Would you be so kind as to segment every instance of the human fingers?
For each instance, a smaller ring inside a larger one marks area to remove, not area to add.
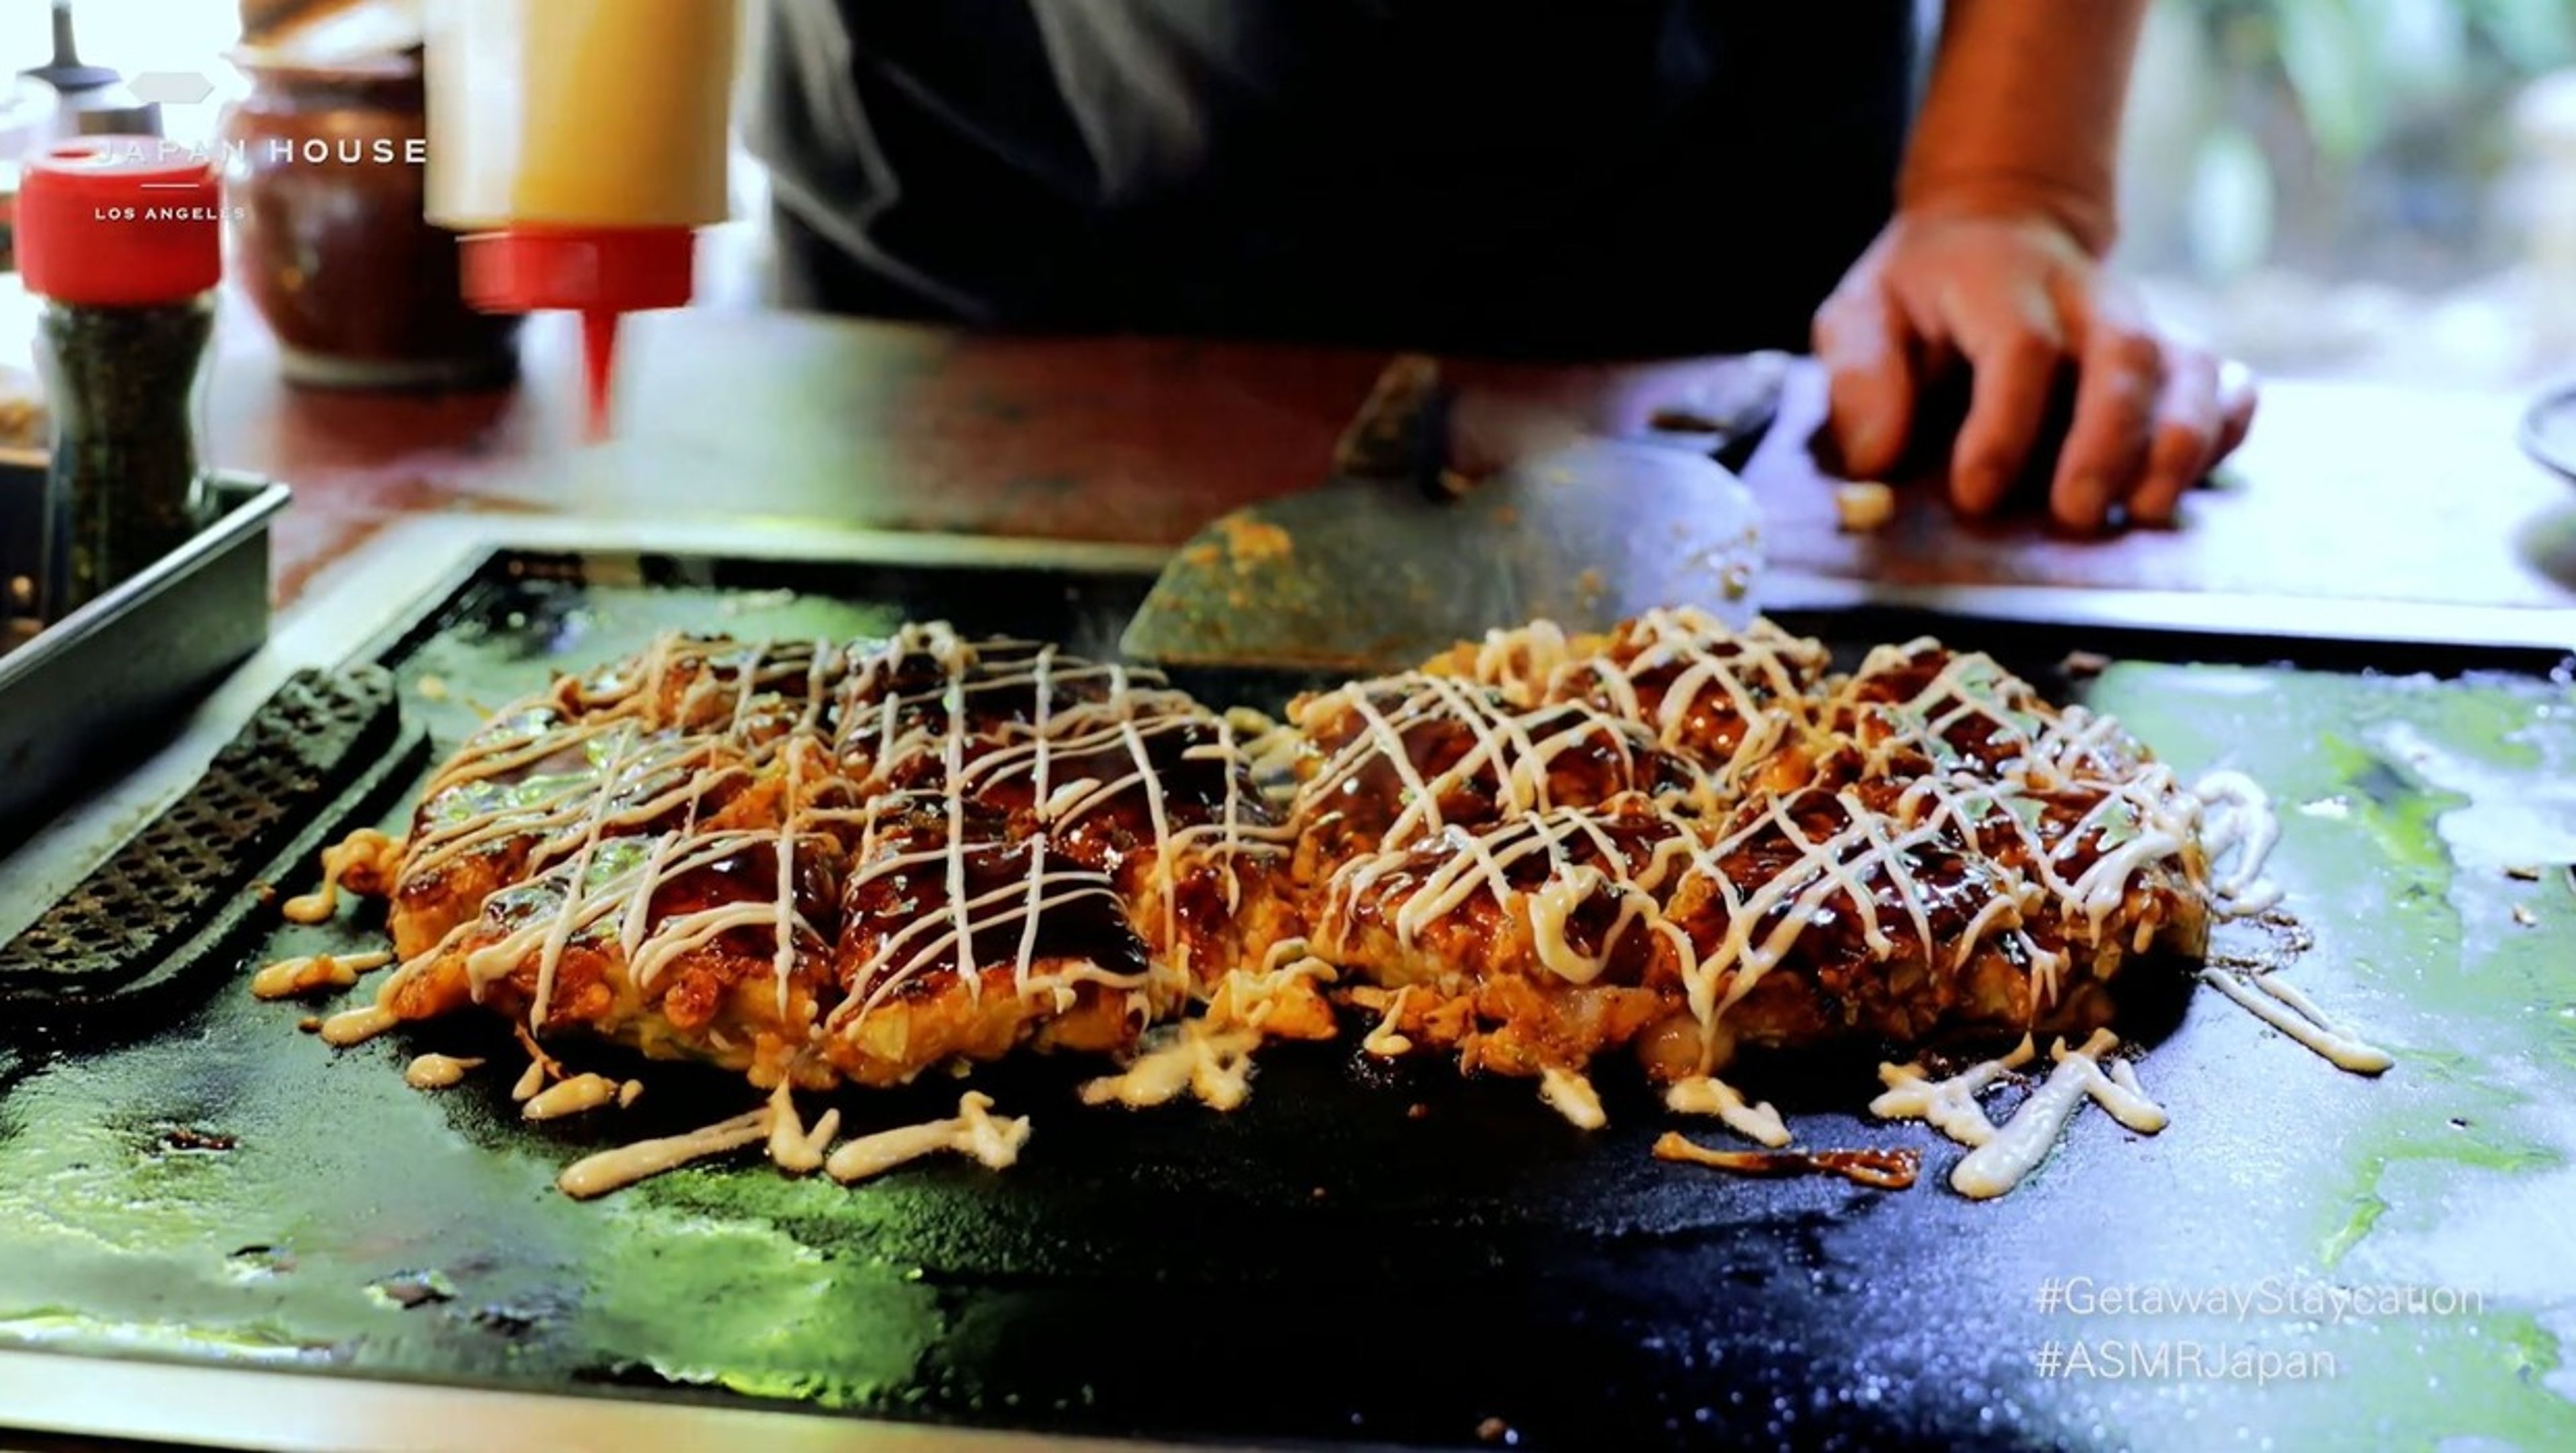
[[[2215,456],[2224,423],[2219,394],[2220,363],[2198,348],[2177,348],[2167,357],[2164,385],[2156,408],[2145,473],[2129,503],[2130,518],[2144,524],[2164,525],[2172,523],[2184,493],[2205,473]]]
[[[1866,479],[1890,472],[1900,460],[1912,425],[1918,383],[1913,366],[1911,330],[1892,297],[1872,279],[1856,278],[1829,298],[1816,315],[1813,328],[1813,350],[1828,374],[1829,428],[1846,475]]]
[[[2161,337],[2118,303],[2097,297],[2086,319],[2080,351],[2074,410],[2050,491],[2051,514],[2065,528],[2089,532],[2102,528],[2111,506],[2132,494],[2148,470],[2150,449],[2166,372],[2166,345]]]
[[[2003,503],[2037,445],[2064,354],[2065,334],[2054,304],[2040,285],[2025,281],[1998,288],[1952,288],[1943,299],[1949,332],[1971,369],[1970,403],[1953,450],[1951,494],[1955,506],[1971,517],[1990,514]]]

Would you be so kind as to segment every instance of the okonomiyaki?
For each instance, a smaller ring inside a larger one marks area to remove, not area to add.
[[[1203,705],[1152,671],[925,623],[872,640],[780,644],[680,635],[497,711],[430,776],[404,841],[364,832],[326,854],[326,884],[388,899],[394,969],[368,1007],[316,1025],[333,1044],[468,1009],[509,1016],[532,1060],[518,1090],[530,1116],[632,1101],[640,1085],[566,1073],[553,1055],[586,1038],[740,1071],[769,1103],[691,1136],[628,1147],[567,1171],[565,1190],[586,1195],[699,1156],[762,1141],[780,1166],[852,1177],[945,1148],[1006,1165],[1029,1131],[969,1090],[955,1118],[854,1139],[827,1156],[840,1111],[806,1126],[793,1094],[899,1083],[1027,1050],[1103,1055],[1125,1069],[1082,1087],[1088,1103],[1241,1102],[1253,1050],[1266,1038],[1333,1038],[1347,1013],[1367,1054],[1445,1053],[1469,1071],[1530,1078],[1576,1124],[1602,1122],[1587,1073],[1606,1056],[1632,1056],[1676,1112],[1707,1114],[1776,1149],[1792,1138],[1778,1116],[1719,1079],[1746,1055],[1882,1053],[1880,1114],[1923,1118],[1972,1149],[1952,1183],[1983,1195],[2026,1171],[2033,1139],[2089,1098],[2142,1130],[2161,1124],[2111,1030],[2124,977],[2198,969],[2214,920],[2263,912],[2270,811],[2254,784],[2224,772],[2187,784],[2110,718],[2054,702],[1989,658],[1925,639],[1881,647],[1842,672],[1825,646],[1761,621],[1739,632],[1693,610],[1666,610],[1581,638],[1542,622],[1462,645],[1413,670],[1302,695],[1279,721]],[[2220,987],[2349,1069],[2386,1067],[2299,996]],[[2054,1066],[2010,1127],[1987,1123],[1976,1097],[2040,1061]],[[1910,1180],[1912,1165],[1829,1154],[1756,1165]],[[357,977],[339,962],[263,976],[286,994]],[[1658,1156],[1744,1170],[1748,1159],[1667,1137]]]
[[[757,1086],[899,1083],[942,1061],[993,1058],[1025,1042],[1115,1052],[1189,1000],[1200,973],[1213,980],[1262,922],[1270,862],[1285,859],[1284,839],[1235,727],[1152,676],[1015,641],[968,642],[936,624],[872,643],[787,646],[680,638],[502,711],[432,777],[389,885],[397,969],[378,1002],[396,1020],[424,1019],[476,1004],[522,1019],[538,1038],[569,1030],[745,1071]]]

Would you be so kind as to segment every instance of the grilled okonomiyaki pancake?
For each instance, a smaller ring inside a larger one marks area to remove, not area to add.
[[[1466,677],[1495,688],[1521,708],[1573,701],[1647,728],[1661,748],[1686,752],[1730,790],[1745,787],[1748,772],[1764,767],[1776,775],[1758,786],[1791,787],[1800,765],[1797,753],[1781,751],[1809,730],[1831,657],[1820,643],[1791,635],[1765,619],[1738,633],[1703,611],[1685,608],[1650,612],[1601,635],[1570,638],[1546,623],[1495,634],[1482,644],[1461,646],[1428,664],[1429,671]]]
[[[1568,1069],[1626,1047],[1668,1081],[1712,1072],[1741,1048],[2080,1035],[2108,1019],[2108,983],[2140,954],[2201,952],[2215,900],[2197,798],[2111,721],[2053,704],[1990,660],[1924,640],[1881,648],[1841,677],[1818,642],[1676,609],[1576,639],[1542,623],[1449,652],[1421,669],[1305,696],[1289,709],[1295,780],[1267,795],[1253,765],[1270,744],[1261,726],[1210,710],[1151,672],[922,623],[875,641],[774,646],[680,636],[502,711],[432,777],[391,887],[399,969],[380,1002],[403,1019],[484,1006],[547,1034],[570,1030],[743,1069],[761,1084],[901,1083],[929,1065],[1030,1047],[1122,1052],[1151,1024],[1273,984],[1307,997],[1279,1020],[1323,1033],[1307,966],[1353,973],[1388,1031],[1506,1073]]]
[[[1424,671],[1357,683],[1293,702],[1289,716],[1305,740],[1294,811],[1300,831],[1297,872],[1316,878],[1359,854],[1406,851],[1540,811],[1590,808],[1635,794],[1653,800],[1714,802],[1716,788],[1687,755],[1661,747],[1644,724],[1575,700],[1518,705],[1500,688]]]
[[[788,735],[814,731],[826,702],[823,686],[837,668],[837,652],[809,643],[770,646],[672,636],[641,655],[583,677],[564,677],[544,693],[501,710],[434,774],[423,795],[393,888],[391,922],[396,954],[407,960],[426,952],[477,915],[489,894],[561,863],[595,840],[732,824],[727,813]]]
[[[1238,728],[1151,676],[1012,641],[971,642],[936,624],[907,627],[885,642],[774,647],[680,637],[503,711],[432,776],[391,890],[400,968],[379,999],[397,1018],[418,1019],[477,1005],[524,1020],[539,1035],[569,1030],[746,1070],[757,1083],[898,1082],[948,1058],[991,1058],[1019,1044],[1120,1049],[1248,953],[1256,959],[1294,906],[1274,882],[1286,831],[1255,783]]]
[[[1744,1045],[1793,1050],[1828,1044],[1996,1039],[2091,1030],[2110,1016],[2106,984],[2131,956],[2202,950],[2213,896],[2196,828],[2203,803],[2110,722],[2051,704],[1990,661],[1919,642],[1878,651],[1849,679],[1826,676],[1824,648],[1764,625],[1732,639],[1705,618],[1646,617],[1595,639],[1571,641],[1547,629],[1505,633],[1433,664],[1461,684],[1429,705],[1419,673],[1359,684],[1301,703],[1294,717],[1314,741],[1298,797],[1299,858],[1318,953],[1379,986],[1389,1028],[1418,1043],[1458,1046],[1467,1065],[1520,1073],[1577,1068],[1601,1051],[1634,1044],[1654,1076],[1669,1080],[1713,1072]],[[1408,733],[1400,724],[1429,716],[1446,729]]]
[[[952,797],[1004,818],[1010,838],[1043,834],[1051,853],[1108,879],[1153,961],[1204,985],[1260,953],[1279,928],[1285,902],[1273,871],[1287,858],[1284,820],[1256,784],[1243,731],[1149,671],[1068,657],[1049,644],[1003,640],[965,643],[943,625],[909,627],[855,662],[839,714],[838,749],[843,767],[864,795],[900,792]]]
[[[993,1059],[1021,1043],[1089,1050],[1129,1049],[1146,1025],[1176,1008],[1167,982],[1158,986],[1146,943],[1131,924],[1111,876],[1063,852],[1043,834],[1011,835],[1007,812],[948,793],[899,793],[873,800],[865,840],[843,894],[844,929],[833,969],[839,1002],[826,1027],[825,1058],[851,1080],[869,1084],[900,1083],[925,1064],[952,1058]]]

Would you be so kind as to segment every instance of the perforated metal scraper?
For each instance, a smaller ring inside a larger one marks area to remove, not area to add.
[[[1650,608],[1695,605],[1739,625],[1749,622],[1762,553],[1759,514],[1751,492],[1714,454],[1748,426],[1739,418],[1709,429],[1645,438],[1579,438],[1546,450],[1455,496],[1402,480],[1340,476],[1316,489],[1230,513],[1199,533],[1169,562],[1121,640],[1128,656],[1172,666],[1371,672],[1403,668],[1487,631],[1546,618],[1571,631],[1600,629]]]

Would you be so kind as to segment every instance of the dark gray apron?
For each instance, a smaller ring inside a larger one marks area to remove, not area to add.
[[[1913,8],[1909,0],[1553,0],[770,0],[750,142],[773,170],[785,300],[792,306],[1042,330],[1135,330],[1559,356],[1666,353],[1803,344],[1810,312],[1887,216],[1908,107]]]

